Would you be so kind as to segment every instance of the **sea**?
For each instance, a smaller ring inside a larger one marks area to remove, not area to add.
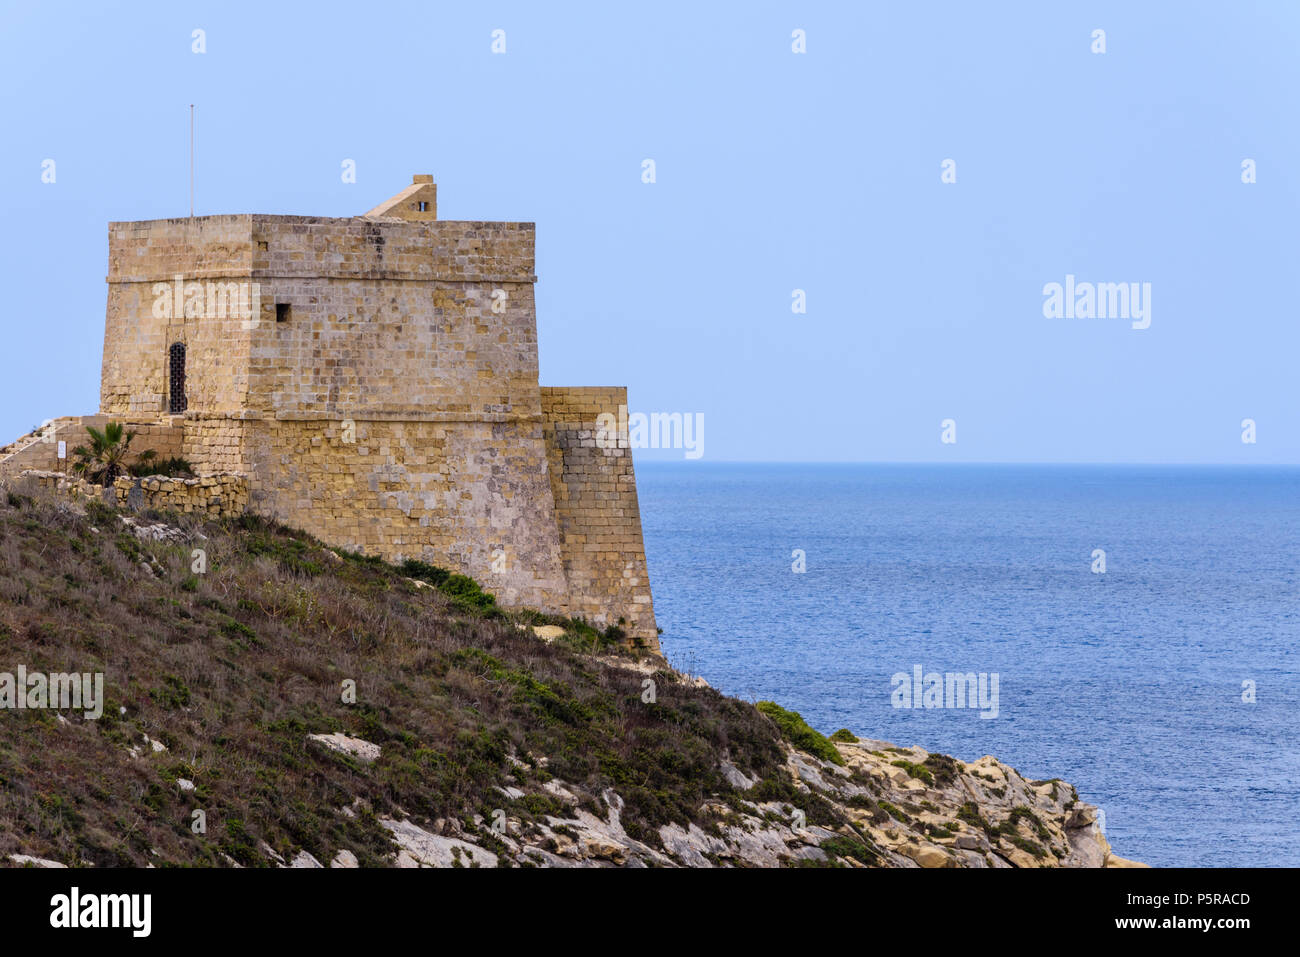
[[[1156,866],[1300,866],[1300,524],[1300,467],[761,464],[646,461],[636,467],[649,571],[663,650],[672,663],[737,698],[777,701],[826,734],[843,727],[858,735],[973,760],[990,753],[1031,779],[1061,778],[1103,811],[1105,832],[1116,854]],[[957,700],[969,674],[977,693]]]

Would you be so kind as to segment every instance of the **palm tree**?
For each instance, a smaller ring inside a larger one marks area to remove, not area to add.
[[[91,439],[89,447],[83,445],[73,449],[72,454],[75,460],[72,466],[73,473],[83,477],[95,484],[106,486],[111,485],[116,478],[127,471],[125,464],[131,441],[136,435],[135,431],[126,431],[120,422],[108,422],[102,432],[91,426],[85,427]]]

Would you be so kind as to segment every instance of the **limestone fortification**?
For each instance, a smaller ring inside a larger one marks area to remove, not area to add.
[[[216,488],[226,495],[216,506],[197,500],[195,510],[226,514],[231,503],[312,533],[327,543],[398,561],[412,557],[469,575],[497,594],[500,603],[581,617],[600,627],[622,622],[627,634],[658,648],[632,460],[627,433],[598,440],[597,417],[626,405],[626,389],[617,387],[540,388],[534,295],[535,228],[533,223],[438,221],[433,177],[416,175],[411,186],[361,217],[335,218],[245,214],[109,224],[108,292],[99,415],[62,418],[0,451],[0,475],[62,470],[56,449],[83,444],[86,424],[125,422],[138,433],[132,449],[185,457],[201,477],[194,487],[168,486],[171,503]]]

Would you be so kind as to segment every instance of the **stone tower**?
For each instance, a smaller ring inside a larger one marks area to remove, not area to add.
[[[144,425],[173,437],[173,443],[201,474],[236,473],[247,477],[251,510],[312,533],[326,542],[397,561],[412,557],[471,575],[503,603],[581,617],[598,626],[613,624],[658,648],[628,435],[598,436],[596,417],[626,404],[625,388],[539,388],[534,286],[535,227],[531,223],[438,221],[434,178],[416,175],[411,186],[361,217],[335,218],[242,214],[110,224],[108,291],[99,415]]]

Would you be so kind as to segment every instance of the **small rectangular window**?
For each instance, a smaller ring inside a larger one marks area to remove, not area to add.
[[[418,212],[428,212],[428,205],[427,201],[418,201]]]
[[[276,322],[284,322],[288,320],[290,316],[290,304],[286,303],[276,303]]]

